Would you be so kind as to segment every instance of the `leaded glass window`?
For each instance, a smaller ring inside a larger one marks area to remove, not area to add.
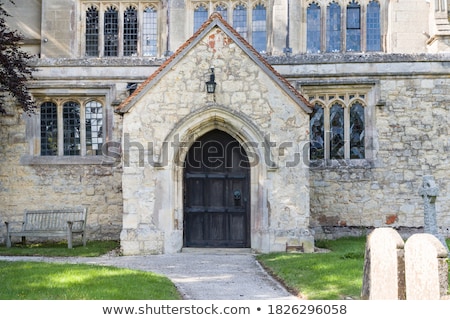
[[[57,105],[52,102],[46,102],[41,105],[40,110],[40,135],[41,139],[40,143],[42,156],[52,156],[58,154],[58,132]]]
[[[338,103],[334,103],[330,109],[330,159],[343,159],[345,155],[344,144],[345,140],[344,133],[344,109],[342,105]]]
[[[320,52],[321,48],[321,10],[318,4],[313,3],[308,6],[307,12],[307,53],[316,53]]]
[[[130,56],[137,55],[138,31],[138,27],[137,10],[131,6],[126,9],[124,13],[124,18],[123,25],[124,23],[123,32],[123,56]]]
[[[91,101],[86,104],[85,109],[85,115],[86,137],[86,149],[87,155],[101,155],[103,140],[103,116],[102,103],[95,101]]]
[[[234,8],[233,13],[233,28],[245,39],[247,39],[247,31],[248,33],[247,24],[247,8],[243,5],[238,5]]]
[[[367,10],[367,38],[366,43],[367,51],[381,51],[381,41],[380,18],[380,4],[374,0],[368,3]]]
[[[313,160],[324,159],[325,151],[324,128],[324,108],[320,104],[316,104],[313,109],[310,120],[310,159]]]
[[[265,52],[266,50],[267,35],[266,34],[266,9],[263,5],[259,4],[254,7],[252,15],[252,39],[253,47],[259,52]]]
[[[63,141],[64,155],[79,155],[81,147],[80,142],[80,105],[76,102],[71,101],[64,103],[63,108]]]
[[[97,8],[93,7],[88,8],[86,12],[86,23],[85,46],[85,52],[86,56],[93,56],[97,57],[99,54],[99,14]]]
[[[347,18],[346,16],[347,21],[346,28],[346,51],[361,51],[361,28],[360,5],[352,1],[347,7]]]
[[[199,5],[194,11],[194,32],[197,31],[208,18],[208,12],[207,8],[203,5]]]
[[[365,142],[364,144],[365,136],[365,126],[364,107],[358,101],[351,106],[350,111],[350,127],[349,131],[350,135],[350,159],[363,159],[365,156]]]
[[[148,7],[144,10],[143,17],[143,56],[157,56],[157,42],[158,38],[157,17],[157,10],[152,7]]]
[[[326,37],[326,52],[339,52],[341,49],[341,10],[340,6],[336,2],[332,2],[328,7],[327,14],[327,21],[326,26],[327,24]]]
[[[104,56],[118,56],[118,11],[113,7],[109,7],[104,15]]]
[[[222,4],[219,4],[215,6],[214,11],[219,13],[223,18],[226,22],[228,18],[228,10],[226,6]]]

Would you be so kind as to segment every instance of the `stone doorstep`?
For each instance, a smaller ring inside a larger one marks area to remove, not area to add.
[[[225,255],[238,254],[250,254],[254,253],[252,249],[250,248],[207,248],[187,247],[182,247],[181,253],[205,254],[221,254]]]

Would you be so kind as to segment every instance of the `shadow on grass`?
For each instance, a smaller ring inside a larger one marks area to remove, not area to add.
[[[96,266],[81,264],[44,263],[40,262],[10,262],[0,261],[0,299],[5,300],[141,300],[179,300],[180,296],[171,281],[165,277],[149,272],[131,270],[113,267]]]

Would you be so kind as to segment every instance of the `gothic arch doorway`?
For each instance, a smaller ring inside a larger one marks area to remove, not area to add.
[[[184,175],[184,234],[183,241],[185,247],[230,247],[241,248],[250,247],[250,168],[247,154],[238,141],[228,134],[219,130],[212,130],[202,136],[191,145],[186,157]]]

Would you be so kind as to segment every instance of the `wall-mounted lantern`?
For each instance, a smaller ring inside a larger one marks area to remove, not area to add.
[[[206,87],[207,93],[215,93],[216,84],[215,79],[214,68],[213,65],[210,69],[211,72],[209,81],[206,82]]]

